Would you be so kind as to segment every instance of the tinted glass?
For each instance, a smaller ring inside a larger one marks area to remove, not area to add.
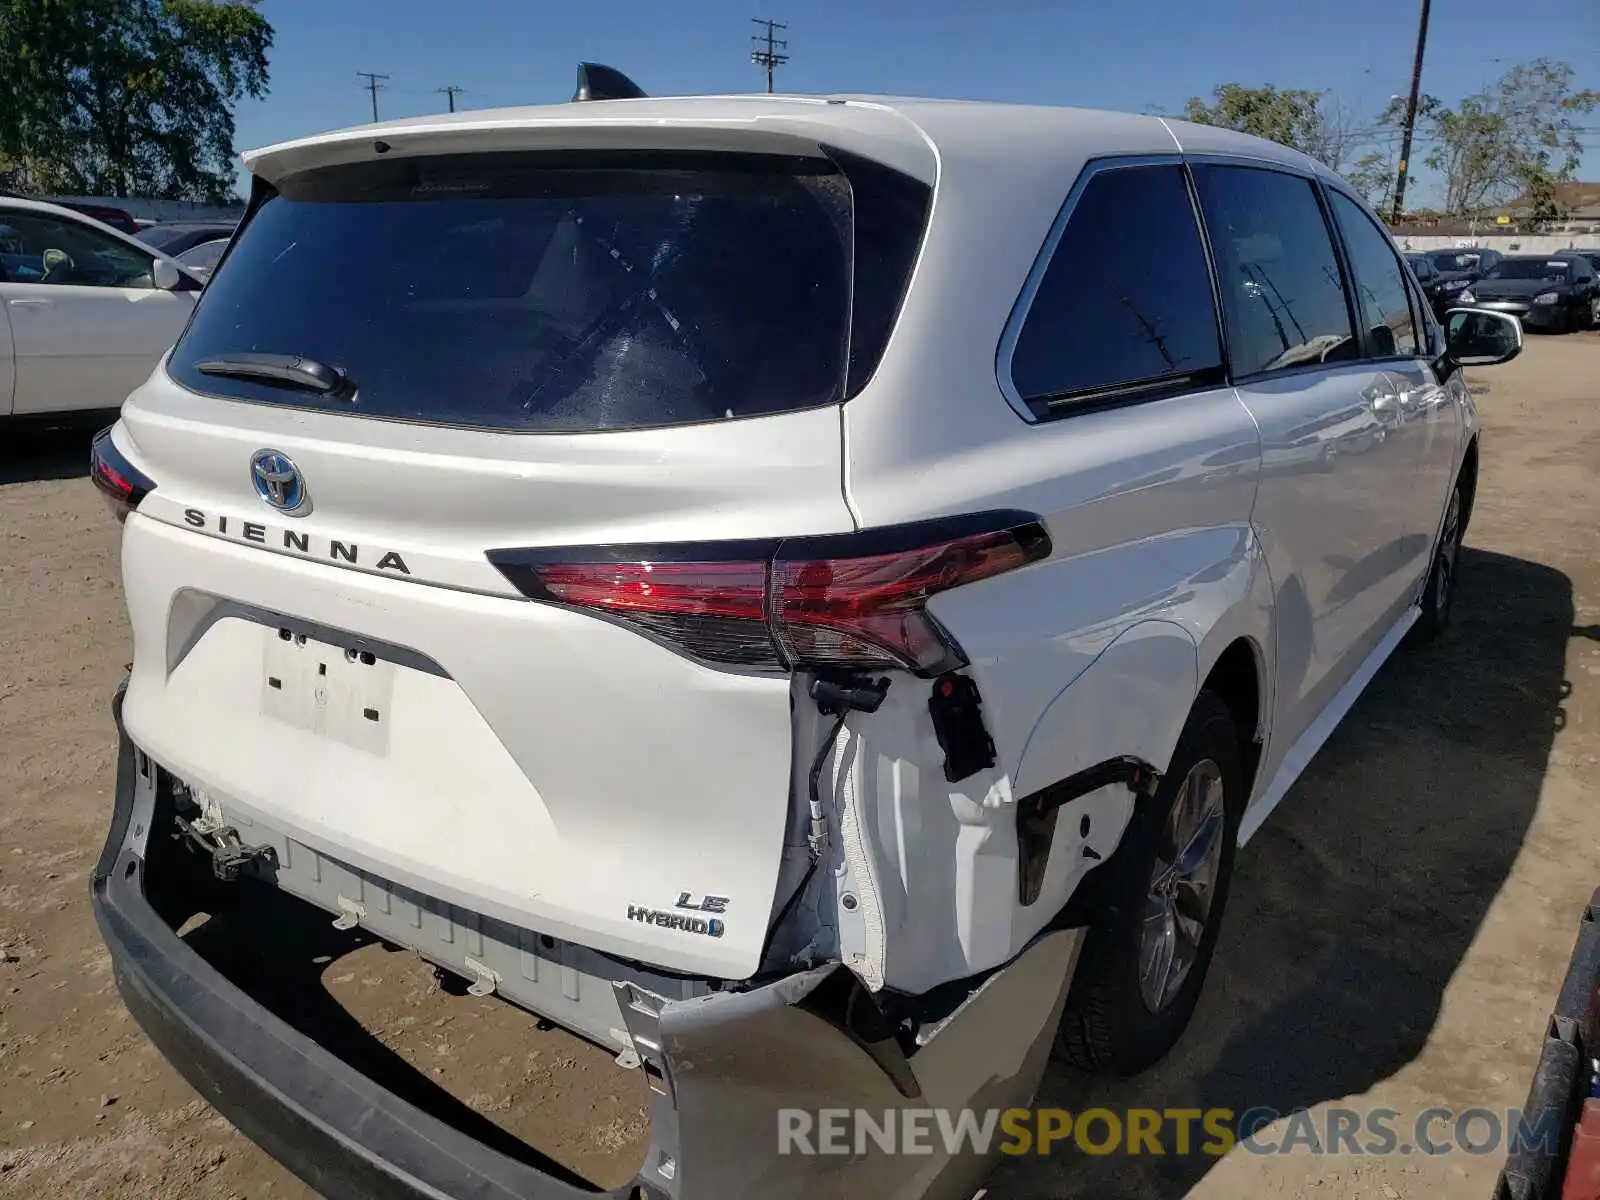
[[[1370,352],[1377,357],[1414,356],[1421,353],[1418,328],[1411,298],[1392,241],[1357,204],[1341,193],[1331,192],[1331,203],[1350,257],[1361,311],[1369,331]]]
[[[925,228],[932,191],[928,185],[874,161],[830,147],[829,154],[847,175],[851,191],[854,241],[852,319],[847,395],[855,395],[870,379],[880,360],[905,296]]]
[[[1474,270],[1478,265],[1480,260],[1479,254],[1454,251],[1437,251],[1429,256],[1437,270],[1454,272]]]
[[[1235,374],[1246,375],[1315,363],[1347,361],[1359,357],[1334,246],[1311,182],[1303,178],[1270,170],[1236,167],[1205,166],[1196,171],[1201,199],[1220,274]]]
[[[310,172],[284,182],[239,233],[226,267],[211,280],[170,365],[173,377],[199,391],[293,406],[329,403],[307,392],[200,372],[197,363],[242,352],[296,354],[344,371],[356,394],[336,408],[364,415],[524,431],[599,431],[737,418],[836,403],[843,389],[850,297],[850,220],[847,184],[826,160],[737,155],[604,155],[568,153],[387,160]]]
[[[152,259],[120,241],[78,222],[24,210],[0,210],[0,269],[6,282],[28,282],[45,284],[137,288],[153,288],[151,273]]]
[[[1220,375],[1222,361],[1210,280],[1198,228],[1181,168],[1172,165],[1105,170],[1092,177],[1070,215],[1017,338],[1011,365],[1013,383],[1026,400],[1092,395],[1140,384],[1199,382],[1209,373]]]
[[[1566,279],[1569,265],[1565,260],[1534,258],[1507,258],[1502,260],[1488,272],[1486,278],[1513,280],[1542,280],[1561,281]]]

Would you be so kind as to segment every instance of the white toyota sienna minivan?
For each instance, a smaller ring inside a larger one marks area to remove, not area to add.
[[[180,340],[95,444],[93,474],[118,513],[135,660],[116,704],[122,746],[114,823],[94,880],[94,904],[127,1004],[160,1048],[239,1127],[328,1196],[570,1197],[595,1193],[546,1162],[483,1144],[369,1079],[231,984],[174,931],[239,888],[275,888],[613,1051],[649,1082],[651,1144],[627,1197],[970,1196],[987,1169],[982,1155],[778,1155],[780,1109],[1000,1108],[1030,1102],[1051,1051],[1083,1068],[1127,1075],[1158,1060],[1190,1021],[1224,914],[1234,860],[1403,636],[1443,628],[1479,471],[1478,424],[1460,366],[1505,361],[1523,345],[1515,318],[1457,311],[1441,329],[1379,220],[1336,175],[1292,150],[1225,130],[1104,112],[896,98],[640,97],[401,120],[253,152],[249,211]]]

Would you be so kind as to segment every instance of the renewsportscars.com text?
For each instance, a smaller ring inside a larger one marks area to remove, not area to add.
[[[1236,1149],[1254,1154],[1442,1155],[1456,1153],[1483,1155],[1516,1151],[1557,1154],[1562,1126],[1558,1112],[1523,1113],[1519,1110],[1429,1108],[1410,1115],[1386,1108],[1359,1109],[1336,1107],[1283,1111],[1262,1107],[1245,1110],[1185,1108],[1114,1110],[1096,1107],[1078,1112],[1054,1108],[993,1110],[895,1109],[874,1111],[855,1109],[779,1109],[777,1134],[779,1154],[862,1156],[871,1152],[913,1155],[1082,1153],[1092,1155],[1224,1155]]]

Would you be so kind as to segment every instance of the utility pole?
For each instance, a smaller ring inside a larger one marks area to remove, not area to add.
[[[1412,79],[1405,112],[1402,140],[1398,164],[1391,222],[1398,223],[1402,218],[1408,169],[1420,92],[1420,85],[1431,0],[1421,0],[1421,11],[1415,53]]]
[[[391,78],[387,74],[367,72],[356,72],[357,75],[366,78],[368,82],[367,86],[371,94],[372,118],[375,124],[379,119],[378,104],[378,92],[383,86],[379,81],[385,81]]]
[[[779,52],[787,49],[787,41],[776,37],[776,32],[787,29],[786,24],[767,19],[753,18],[753,23],[764,27],[764,33],[753,34],[751,60],[757,65],[765,68],[768,94],[774,91],[774,68],[788,62],[789,55]]]
[[[448,99],[449,111],[452,113],[456,112],[456,106],[455,99],[456,95],[465,91],[465,89],[454,85],[438,88],[435,92],[446,94]]]

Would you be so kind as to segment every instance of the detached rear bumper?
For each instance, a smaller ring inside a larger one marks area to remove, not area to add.
[[[521,1200],[566,1200],[602,1196],[700,1200],[758,1194],[769,1200],[818,1196],[880,1200],[968,1199],[986,1175],[994,1152],[835,1156],[780,1152],[781,1112],[857,1107],[878,1115],[892,1109],[1002,1109],[1032,1102],[1079,947],[1079,930],[1049,934],[975,990],[907,1056],[894,1038],[868,1020],[852,975],[835,965],[795,974],[767,986],[661,1003],[623,983],[617,989],[651,1083],[652,1139],[640,1177],[621,1191],[602,1192],[531,1151],[515,1159],[424,1112],[368,1078],[280,1019],[213,968],[162,919],[145,895],[145,845],[152,825],[155,766],[138,753],[122,730],[120,690],[113,707],[121,740],[112,826],[92,879],[92,909],[110,952],[119,989],[131,1013],[166,1057],[223,1116],[327,1198]]]

